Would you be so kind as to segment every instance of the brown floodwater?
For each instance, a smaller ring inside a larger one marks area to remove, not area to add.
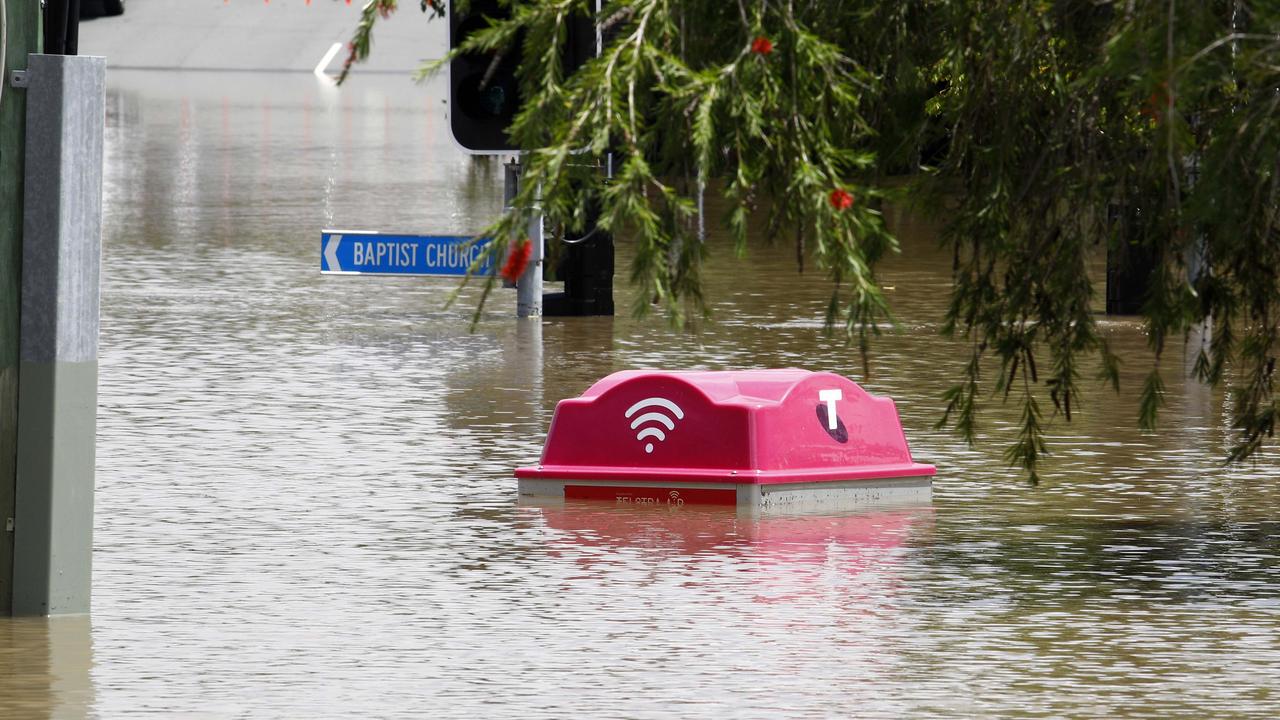
[[[1051,425],[1053,456],[1037,488],[1001,460],[1017,415],[994,406],[975,449],[935,427],[943,393],[965,363],[964,348],[938,337],[950,266],[929,223],[894,215],[903,250],[882,271],[900,325],[877,342],[868,379],[854,350],[821,332],[828,285],[819,273],[797,274],[790,246],[755,247],[741,260],[715,235],[705,275],[713,317],[693,332],[672,331],[660,317],[514,320],[514,292],[496,291],[476,332],[467,331],[474,290],[446,309],[451,280],[320,276],[319,230],[329,227],[452,233],[478,230],[501,208],[501,166],[460,155],[448,138],[440,83],[418,86],[396,76],[363,78],[338,92],[309,75],[117,72],[109,75],[93,613],[86,618],[0,620],[0,717],[619,717],[1273,717],[1280,714],[1280,471],[1269,456],[1236,468],[1221,463],[1230,440],[1227,397],[1186,380],[1178,351],[1165,362],[1168,399],[1160,432],[1135,430],[1138,383],[1152,363],[1139,324],[1129,319],[1100,320],[1124,359],[1121,393],[1090,385],[1088,404],[1073,422]],[[710,509],[652,510],[591,505],[519,505],[510,469],[536,459],[555,404],[616,369],[797,367],[843,373],[896,400],[916,459],[939,466],[930,505],[835,515],[752,518]],[[629,308],[626,241],[620,243],[618,302]]]

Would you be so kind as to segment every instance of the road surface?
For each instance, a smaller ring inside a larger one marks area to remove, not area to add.
[[[111,69],[229,70],[242,71],[312,71],[336,42],[346,45],[359,21],[361,0],[349,4],[344,0],[190,0],[129,0],[123,16],[86,19],[80,24],[80,54],[105,56]],[[407,0],[396,15],[378,23],[371,60],[357,68],[359,72],[409,72],[425,59],[442,56],[447,46],[447,25],[441,20],[428,21],[416,2]],[[328,67],[334,72],[339,69],[346,50],[338,52]]]

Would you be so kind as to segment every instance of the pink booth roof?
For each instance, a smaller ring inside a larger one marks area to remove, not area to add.
[[[726,482],[757,484],[906,477],[934,475],[935,467],[913,461],[892,399],[872,396],[844,376],[794,369],[703,372],[622,371],[598,381],[580,397],[561,401],[557,406],[539,466],[516,469],[517,477],[643,481]]]

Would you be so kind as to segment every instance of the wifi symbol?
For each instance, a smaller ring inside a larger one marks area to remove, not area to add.
[[[665,409],[681,421],[684,417],[684,412],[673,402],[664,398],[652,397],[640,401],[631,406],[625,413],[625,417],[629,419],[636,415],[631,421],[630,428],[635,430],[647,422],[656,422],[666,427],[668,431],[673,431],[675,426],[675,420],[661,412],[653,411],[636,414],[647,408]],[[656,426],[650,426],[638,430],[636,437],[639,442],[649,438],[655,438],[659,441],[665,441],[666,433],[660,428]],[[653,442],[645,443],[645,453],[652,453],[654,448]]]

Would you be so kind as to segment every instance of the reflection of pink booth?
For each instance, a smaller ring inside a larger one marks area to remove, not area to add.
[[[837,623],[867,629],[863,623],[894,616],[889,603],[901,581],[896,572],[904,557],[897,549],[928,542],[935,521],[931,505],[889,508],[866,508],[852,513],[788,514],[757,513],[743,508],[709,506],[623,508],[612,501],[560,501],[526,497],[519,500],[523,511],[542,520],[541,546],[546,554],[573,562],[582,572],[578,577],[597,578],[596,565],[608,564],[611,572],[628,558],[649,567],[661,566],[682,577],[682,583],[714,583],[713,591],[705,593],[710,602],[737,606],[744,600],[754,605],[779,604],[795,608],[813,600],[825,605],[833,594],[851,591],[848,612],[839,612]],[[825,624],[834,618],[799,613],[792,622]],[[661,560],[680,555],[689,562],[666,563]],[[611,552],[619,549],[640,549],[642,555]],[[711,566],[716,572],[700,573]]]
[[[539,466],[516,469],[521,495],[612,500],[619,503],[652,504],[713,503],[795,509],[928,499],[934,466],[913,462],[892,399],[872,397],[853,382],[838,375],[791,369],[724,372],[624,371],[603,378],[579,397],[558,403]]]
[[[866,509],[848,513],[765,515],[739,512],[729,507],[695,506],[679,511],[667,508],[642,508],[634,511],[621,509],[614,502],[602,501],[561,502],[526,498],[521,500],[521,507],[538,512],[548,528],[569,534],[576,545],[592,547],[634,547],[655,546],[686,554],[713,552],[733,554],[735,548],[749,549],[752,556],[759,556],[763,550],[799,556],[813,549],[824,550],[834,543],[848,549],[881,551],[901,546],[911,533],[932,528],[933,508],[929,506]]]

